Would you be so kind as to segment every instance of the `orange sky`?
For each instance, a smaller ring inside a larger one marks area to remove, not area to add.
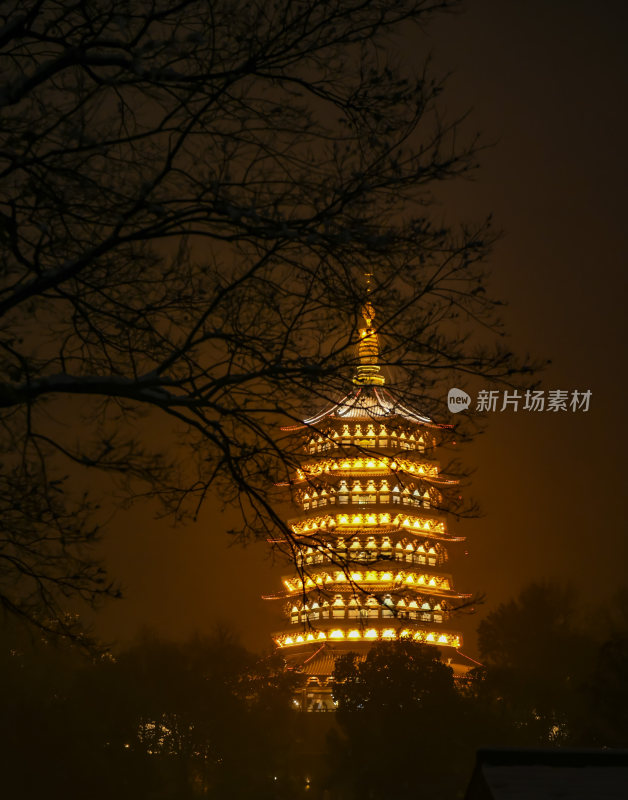
[[[488,594],[476,617],[462,624],[470,632],[484,613],[535,577],[574,581],[591,604],[606,598],[623,579],[628,553],[625,536],[623,454],[625,441],[624,404],[628,399],[625,352],[627,216],[626,188],[627,68],[624,4],[610,1],[600,5],[568,0],[474,0],[465,14],[439,20],[428,40],[438,67],[456,70],[443,103],[454,111],[473,106],[472,127],[497,144],[484,153],[476,180],[451,188],[443,212],[450,219],[477,218],[491,211],[504,234],[490,259],[495,293],[510,303],[504,313],[514,349],[553,359],[540,381],[543,389],[593,390],[592,405],[588,414],[513,413],[491,414],[487,432],[460,453],[464,463],[475,469],[472,492],[486,512],[482,519],[464,522],[455,529],[470,538],[451,567],[458,587]],[[236,626],[251,647],[267,647],[278,609],[260,599],[262,593],[279,589],[280,568],[269,563],[263,546],[231,547],[224,531],[232,523],[208,503],[198,523],[177,529],[167,520],[155,521],[147,506],[119,513],[104,548],[111,573],[122,581],[126,599],[109,605],[97,616],[97,628],[106,638],[126,640],[146,626],[176,637],[209,630],[218,621]],[[424,52],[425,40],[407,38],[407,53]],[[473,633],[468,634],[468,649],[473,653]]]

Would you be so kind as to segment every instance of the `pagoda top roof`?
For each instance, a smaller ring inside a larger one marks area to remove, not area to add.
[[[453,426],[435,423],[430,417],[407,407],[396,399],[390,391],[380,386],[370,385],[358,386],[340,400],[321,412],[303,421],[305,426],[315,425],[325,419],[334,420],[361,420],[381,422],[389,418],[398,417],[410,422],[428,427],[440,429],[448,429]]]

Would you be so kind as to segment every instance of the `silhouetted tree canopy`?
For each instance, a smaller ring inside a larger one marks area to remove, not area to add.
[[[380,644],[361,657],[351,653],[337,660],[333,690],[338,713],[316,714],[297,711],[305,677],[283,667],[280,657],[249,653],[229,631],[219,630],[178,643],[147,634],[115,653],[89,657],[75,644],[55,643],[6,625],[0,632],[0,768],[5,795],[23,798],[160,798],[178,800],[183,797],[341,800],[398,799],[456,800],[468,782],[478,747],[560,745],[623,747],[627,745],[625,682],[627,629],[598,630],[602,638],[568,670],[573,679],[560,683],[544,642],[553,625],[551,613],[535,621],[537,636],[527,637],[528,661],[509,665],[510,679],[504,680],[504,667],[491,664],[455,682],[450,666],[438,660],[434,647],[411,642]],[[523,597],[537,596],[541,589],[574,605],[576,597],[548,584],[528,589],[512,602],[524,609]],[[558,689],[550,707],[539,705],[548,680]]]
[[[481,655],[488,667],[481,691],[488,693],[496,703],[508,706],[506,713],[529,731],[532,740],[545,745],[549,740],[568,741],[572,734],[569,723],[576,709],[585,676],[592,670],[596,644],[579,615],[578,600],[575,591],[556,582],[532,582],[523,588],[517,598],[501,604],[481,621],[478,627],[478,642]]]
[[[442,795],[459,779],[460,759],[460,727],[464,719],[464,699],[455,688],[452,668],[441,660],[439,651],[431,646],[409,641],[376,644],[364,657],[348,654],[337,659],[334,671],[333,695],[338,704],[337,715],[342,735],[332,735],[330,753],[335,781],[345,788],[345,796],[371,798],[379,800],[390,797],[400,798],[431,797],[437,785]],[[348,770],[346,764],[360,765]]]
[[[299,677],[285,671],[276,656],[259,657],[247,651],[230,636],[218,633],[179,643],[146,636],[114,658],[110,654],[91,661],[75,649],[54,647],[43,642],[1,643],[0,674],[2,681],[2,723],[5,733],[0,761],[4,791],[21,797],[162,798],[204,797],[217,798],[292,798],[303,782],[293,763],[293,743],[299,739],[299,716],[290,709]]]
[[[175,514],[194,513],[211,489],[243,509],[243,534],[258,536],[277,524],[267,486],[293,464],[289,445],[278,438],[276,424],[321,404],[346,385],[354,360],[356,313],[363,300],[362,273],[374,273],[372,297],[389,367],[401,394],[431,411],[424,392],[446,381],[452,370],[509,381],[525,367],[499,345],[498,304],[486,294],[483,260],[494,237],[488,221],[448,224],[433,200],[438,185],[474,169],[478,141],[460,130],[461,117],[446,119],[436,105],[443,85],[425,64],[417,74],[399,55],[400,32],[422,43],[420,27],[452,3],[417,0],[260,1],[152,0],[73,2],[15,0],[2,5],[0,107],[0,318],[2,439],[0,600],[5,608],[50,629],[71,630],[61,612],[66,598],[77,594],[91,602],[114,591],[89,549],[104,521],[91,490],[113,480],[123,497],[157,494]]]

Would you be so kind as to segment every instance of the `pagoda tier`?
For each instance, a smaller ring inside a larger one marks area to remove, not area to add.
[[[430,418],[399,403],[385,387],[378,363],[377,335],[371,325],[374,313],[369,303],[364,312],[367,327],[361,331],[355,388],[337,403],[300,424],[285,429],[300,437],[303,455],[290,486],[298,514],[288,521],[295,572],[282,578],[283,589],[267,598],[283,601],[286,623],[272,638],[294,666],[308,664],[308,674],[316,675],[316,663],[333,664],[333,656],[352,650],[363,652],[375,642],[408,638],[454,651],[461,646],[461,635],[449,627],[452,612],[468,595],[457,592],[447,568],[449,543],[464,541],[447,530],[447,511],[458,482],[442,475],[434,453],[441,440],[449,435],[450,427],[434,423]]]

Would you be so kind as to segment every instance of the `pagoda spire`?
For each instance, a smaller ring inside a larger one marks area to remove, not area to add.
[[[377,332],[373,325],[373,321],[375,317],[375,311],[370,299],[372,273],[365,273],[367,298],[361,312],[365,322],[365,327],[359,330],[358,355],[358,362],[356,374],[353,378],[353,383],[357,385],[383,385],[386,379],[380,372],[379,357],[379,345]]]

